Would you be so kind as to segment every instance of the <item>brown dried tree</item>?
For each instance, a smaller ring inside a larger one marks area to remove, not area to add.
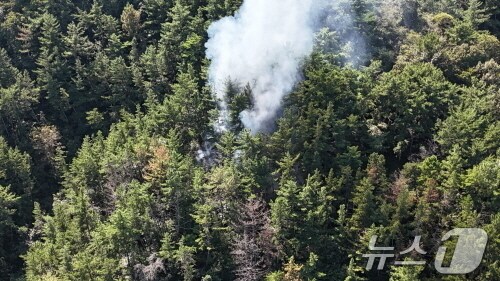
[[[235,273],[237,281],[252,281],[261,280],[266,274],[276,256],[276,247],[272,241],[274,231],[270,224],[269,215],[264,202],[260,199],[251,198],[244,204],[238,208],[238,213],[234,221],[233,225],[236,235],[233,244],[233,249],[231,253],[236,267]]]

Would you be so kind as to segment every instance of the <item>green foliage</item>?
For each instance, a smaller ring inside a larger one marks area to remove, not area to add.
[[[221,18],[235,15],[243,0],[178,0],[40,1],[12,0],[0,2],[0,280],[295,280],[500,280],[499,247],[500,170],[499,166],[500,104],[500,28],[498,0],[383,0],[344,0],[328,3],[318,20],[325,27],[317,30],[312,53],[301,62],[300,80],[283,102],[282,110],[266,133],[249,132],[240,121],[240,112],[253,107],[252,80],[226,82],[227,132],[218,132],[213,125],[219,122],[215,95],[209,87],[205,46],[209,24]],[[442,234],[454,227],[479,227],[490,235],[482,266],[468,276],[439,276],[432,267],[388,267],[381,271],[365,271],[367,247],[372,235],[378,235],[377,246],[395,246],[396,259],[413,258],[396,254],[408,248],[412,238],[421,234],[423,247],[429,253],[421,258],[431,265]]]
[[[2,266],[1,274],[7,277],[12,268],[13,259],[16,259],[16,254],[19,254],[19,250],[12,252],[15,248],[12,247],[12,243],[16,242],[16,236],[21,235],[21,230],[19,227],[14,221],[13,215],[15,214],[17,205],[20,198],[15,195],[16,194],[11,193],[9,187],[0,186],[0,263]]]
[[[406,281],[419,280],[419,276],[423,269],[421,266],[410,267],[406,267],[402,266],[403,267],[395,267],[391,272],[390,281]]]
[[[468,160],[469,164],[477,164],[479,159],[495,154],[499,147],[493,136],[497,134],[500,130],[500,125],[496,111],[496,97],[498,94],[493,91],[485,90],[474,88],[465,88],[460,104],[453,108],[449,118],[439,123],[436,139],[442,147],[445,153],[456,147],[463,158]]]
[[[178,77],[178,82],[172,86],[173,94],[164,101],[164,112],[162,112],[166,127],[182,132],[184,143],[188,139],[195,139],[201,137],[210,121],[210,111],[212,108],[211,97],[205,88],[199,86],[199,82],[195,76],[194,70],[190,67],[187,72],[181,72]]]
[[[456,98],[456,88],[452,83],[448,82],[441,71],[430,64],[417,63],[408,65],[401,69],[395,69],[383,75],[375,87],[368,96],[368,102],[370,118],[369,122],[380,128],[386,140],[385,146],[396,154],[400,156],[404,153],[415,151],[415,145],[430,140],[437,120],[446,118],[448,114],[448,109]]]

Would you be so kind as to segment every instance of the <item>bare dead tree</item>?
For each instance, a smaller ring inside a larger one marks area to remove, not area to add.
[[[138,264],[134,266],[134,274],[135,280],[144,281],[151,281],[160,280],[159,277],[161,274],[165,274],[166,270],[165,269],[164,264],[162,259],[157,257],[156,253],[154,253],[149,256],[147,260],[148,264],[146,265],[142,264]]]
[[[272,237],[274,232],[270,225],[269,214],[263,201],[259,199],[250,199],[238,209],[238,214],[233,224],[236,236],[233,242],[233,249],[231,253],[236,267],[235,274],[238,281],[251,281],[262,280],[270,267],[273,259],[276,255],[276,248],[272,241]]]

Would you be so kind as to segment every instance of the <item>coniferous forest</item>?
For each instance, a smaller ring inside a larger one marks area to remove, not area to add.
[[[297,80],[279,103],[279,110],[256,131],[247,126],[241,114],[259,106],[253,81],[233,81],[229,74],[222,90],[211,85],[211,59],[206,53],[212,23],[239,13],[243,0],[0,0],[0,280],[52,281],[81,280],[239,280],[243,281],[402,280],[500,280],[500,3],[496,0],[330,0],[330,12],[317,15],[330,23],[315,29],[312,50],[299,61]],[[490,237],[479,268],[463,275],[442,275],[433,265],[439,246],[453,247],[457,240],[441,241],[444,234],[455,228],[482,228]],[[366,270],[370,239],[377,234],[377,246],[394,247],[394,254],[383,270]],[[401,254],[413,244],[415,236],[421,236],[420,246],[426,253]],[[425,266],[393,266],[395,260],[424,260]],[[254,45],[243,46],[250,52]]]

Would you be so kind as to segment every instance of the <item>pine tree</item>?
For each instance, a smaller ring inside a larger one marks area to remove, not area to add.
[[[16,222],[19,226],[23,226],[29,223],[31,220],[32,205],[33,199],[39,197],[43,190],[34,189],[34,182],[31,173],[32,169],[29,155],[9,146],[3,137],[0,137],[0,186],[9,187],[9,192],[14,194],[16,196],[20,197],[16,214],[17,217]]]
[[[238,205],[246,199],[249,195],[249,191],[241,188],[239,176],[237,170],[232,163],[226,163],[222,165],[214,168],[206,175],[203,181],[203,177],[196,180],[196,187],[197,201],[194,205],[195,210],[192,215],[197,225],[195,229],[196,237],[196,241],[199,249],[204,253],[199,255],[204,258],[200,261],[208,268],[203,272],[203,276],[207,274],[215,278],[226,278],[233,279],[233,264],[231,258],[231,223],[236,214]]]
[[[67,28],[68,29],[67,34],[63,39],[65,45],[64,50],[65,48],[64,56],[76,60],[81,58],[84,59],[90,57],[94,54],[96,46],[89,40],[88,36],[85,35],[85,31],[83,26],[81,22],[75,23],[70,23]]]
[[[362,231],[374,224],[379,224],[384,223],[385,219],[379,208],[383,205],[383,197],[387,192],[388,186],[385,167],[385,160],[382,155],[372,154],[369,159],[369,162],[366,169],[366,175],[361,180],[355,188],[352,200],[354,207],[353,214],[350,220],[351,230],[355,232]]]
[[[185,240],[181,239],[179,243],[179,247],[175,255],[178,265],[184,281],[190,281],[195,280],[197,271],[195,266],[194,254],[197,248],[185,245]]]
[[[141,28],[140,17],[141,19],[141,11],[139,10],[134,9],[133,5],[129,4],[127,4],[123,10],[121,17],[122,28],[130,38],[134,38],[137,35]]]
[[[21,236],[22,234],[21,230],[14,220],[14,215],[16,211],[18,202],[21,198],[10,192],[9,187],[0,186],[0,266],[1,264],[0,275],[10,278],[11,273],[15,272],[16,267],[18,267],[17,255],[20,253],[15,248],[16,244],[21,242],[16,240],[16,236]]]
[[[500,253],[500,242],[499,238],[500,220],[500,215],[497,213],[491,217],[490,223],[484,225],[484,229],[487,233],[489,238],[488,246],[487,246],[485,254],[484,259],[485,264],[488,264],[487,268],[478,276],[479,280],[496,279],[500,277],[500,268],[497,257]]]
[[[212,0],[208,0],[206,5],[205,10],[207,14],[207,18],[211,21],[215,21],[226,15],[225,10],[224,4],[222,1]]]
[[[19,72],[16,68],[12,65],[10,57],[8,55],[6,50],[2,48],[0,48],[0,88],[6,88],[10,86],[15,82],[15,78]]]
[[[153,149],[153,154],[146,168],[146,173],[145,178],[152,184],[152,188],[159,191],[160,198],[165,209],[163,210],[167,215],[167,219],[174,221],[175,235],[180,236],[192,227],[192,220],[190,216],[193,210],[191,208],[194,198],[194,190],[192,186],[192,178],[195,172],[194,166],[191,160],[181,154],[179,137],[174,131],[170,131],[167,141],[167,146],[159,145]]]
[[[32,123],[36,118],[34,111],[39,102],[39,91],[35,84],[30,78],[28,72],[16,73],[14,84],[7,88],[0,88],[0,127],[2,131],[2,135],[9,141],[20,145],[24,147],[27,146],[27,140],[28,132]]]
[[[171,4],[170,1],[158,0],[143,0],[140,7],[143,11],[145,15],[144,26],[143,30],[147,33],[148,39],[153,40],[159,40],[160,36],[160,31],[162,23],[166,22],[168,14],[164,12],[169,10]]]
[[[92,7],[87,11],[82,9],[78,15],[78,17],[81,23],[84,27],[84,29],[88,29],[93,30],[91,39],[99,42],[104,43],[108,40],[113,33],[118,33],[119,27],[119,23],[118,19],[106,13],[105,13],[102,0],[92,1]]]
[[[169,80],[174,82],[177,72],[177,65],[182,62],[181,58],[182,50],[181,51],[182,44],[188,37],[190,33],[190,25],[192,18],[190,12],[189,6],[182,4],[182,1],[177,0],[174,5],[169,11],[169,15],[170,21],[162,24],[161,34],[161,38],[159,42],[160,51],[165,58],[167,73]]]
[[[299,244],[297,237],[294,237],[300,227],[300,215],[301,215],[298,195],[300,191],[299,185],[293,181],[287,181],[279,187],[277,194],[278,196],[271,204],[271,219],[273,227],[276,229],[276,239],[279,245],[284,249],[281,250],[288,255],[294,255],[298,254]]]
[[[390,187],[391,191],[391,199],[388,204],[395,204],[389,228],[391,233],[392,238],[395,242],[396,250],[406,246],[406,241],[408,237],[411,237],[412,229],[413,209],[415,201],[415,193],[410,190],[411,178],[403,173],[399,174]]]
[[[279,183],[281,186],[286,184],[291,181],[295,181],[297,180],[298,168],[296,164],[300,156],[300,155],[293,157],[290,153],[286,153],[281,160],[277,163],[279,167],[274,173],[275,175],[279,175],[280,179],[279,178]]]
[[[363,272],[360,270],[359,270],[355,264],[355,263],[354,259],[351,259],[348,266],[346,276],[347,277],[343,280],[346,281],[360,281],[367,280],[359,275]]]
[[[116,209],[111,215],[107,223],[103,225],[97,230],[98,234],[92,240],[98,243],[102,243],[109,255],[118,259],[125,258],[127,267],[130,273],[134,267],[149,255],[143,251],[152,245],[152,239],[157,234],[154,223],[150,217],[152,198],[148,184],[142,185],[136,182],[133,182],[128,185],[122,185],[117,192],[117,198]]]
[[[98,216],[94,211],[84,190],[80,189],[66,190],[65,201],[58,198],[54,201],[53,210],[53,216],[43,216],[43,226],[42,235],[44,239],[33,243],[25,257],[26,267],[26,276],[27,280],[37,280],[46,276],[61,276],[61,278],[70,278],[71,273],[79,277],[80,271],[74,272],[75,267],[84,270],[88,268],[82,268],[73,263],[75,256],[82,258],[78,253],[87,246],[92,236],[91,232],[95,229],[99,222]],[[99,271],[99,267],[95,267],[91,269],[92,275],[97,276]],[[97,263],[97,265],[103,266],[104,264]],[[93,256],[99,258],[99,256],[95,255]]]
[[[65,83],[68,79],[67,74],[67,66],[62,56],[62,51],[63,45],[60,30],[60,26],[55,17],[49,14],[44,14],[41,19],[42,21],[40,43],[40,54],[36,62],[38,66],[36,70],[37,78],[37,84],[41,91],[42,97],[48,100],[48,107],[46,111],[54,114],[56,118],[68,121],[65,111],[69,109],[69,98],[64,89]]]
[[[370,114],[374,124],[383,124],[387,128],[386,145],[396,154],[400,156],[404,153],[415,150],[414,144],[430,139],[438,118],[445,118],[448,114],[448,105],[455,100],[455,87],[446,80],[442,72],[430,64],[412,64],[405,67],[401,70],[396,69],[383,75],[379,84],[375,87],[370,95]]]
[[[173,95],[166,99],[164,104],[165,108],[165,120],[167,127],[178,130],[182,135],[183,141],[196,140],[200,140],[210,121],[209,111],[212,109],[211,98],[205,88],[201,88],[192,68],[189,68],[188,72],[179,73],[178,82],[172,86]]]
[[[402,266],[400,267],[394,267],[391,271],[390,277],[389,281],[406,281],[419,280],[420,273],[424,270],[422,266],[414,266],[410,267],[406,266]]]
[[[467,8],[463,13],[464,20],[476,28],[481,24],[487,21],[488,20],[490,15],[486,13],[488,11],[487,10],[483,8],[484,4],[484,1],[476,0],[469,0],[467,4]]]

